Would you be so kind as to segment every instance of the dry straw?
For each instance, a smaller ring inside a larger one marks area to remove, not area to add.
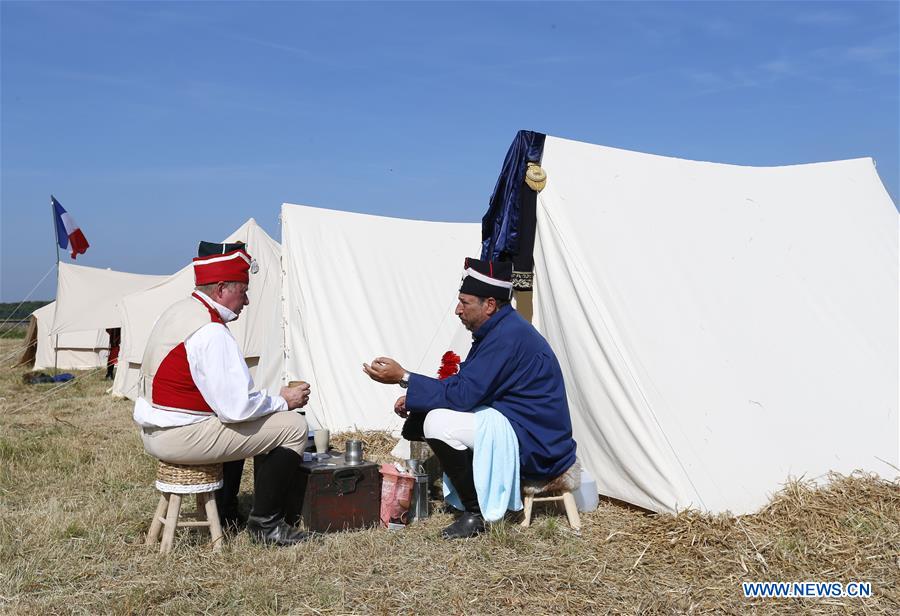
[[[208,535],[187,532],[179,534],[172,555],[163,559],[142,544],[159,494],[153,488],[157,462],[144,453],[131,418],[131,403],[106,396],[101,375],[91,375],[14,415],[5,412],[38,397],[47,386],[21,384],[23,369],[0,372],[0,612],[16,614],[618,614],[900,614],[900,490],[898,484],[866,475],[834,476],[821,488],[804,481],[789,482],[759,513],[740,517],[684,511],[676,515],[655,515],[605,500],[595,512],[582,514],[582,536],[573,536],[559,511],[539,508],[528,530],[508,521],[493,526],[487,535],[471,541],[447,542],[440,539],[440,529],[453,519],[441,512],[398,533],[380,529],[334,534],[294,549],[268,549],[250,543],[244,533],[230,539],[221,554],[208,551]],[[875,596],[865,599],[744,599],[741,581],[868,581]],[[358,432],[332,435],[335,446],[350,437],[364,440],[367,459],[385,462],[395,441],[384,433]],[[243,506],[248,508],[253,466],[250,461],[244,475]]]

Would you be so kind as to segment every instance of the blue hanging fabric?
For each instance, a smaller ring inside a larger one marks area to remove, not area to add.
[[[494,261],[511,260],[517,255],[520,247],[520,222],[521,218],[519,193],[524,181],[528,161],[540,163],[546,135],[538,132],[519,130],[507,153],[499,176],[489,203],[489,208],[482,221],[482,248],[481,259]]]

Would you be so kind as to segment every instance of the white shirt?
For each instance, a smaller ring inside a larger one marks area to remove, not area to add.
[[[222,423],[236,423],[252,420],[275,412],[288,410],[288,403],[279,395],[269,396],[265,389],[253,392],[254,385],[247,366],[237,343],[225,325],[211,322],[194,332],[185,342],[186,353],[191,375],[202,396]],[[136,401],[133,416],[135,422],[142,427],[164,428],[187,425],[207,420],[210,416],[156,409],[144,398],[140,397]],[[194,291],[218,311],[224,322],[234,321],[238,315],[199,291]]]

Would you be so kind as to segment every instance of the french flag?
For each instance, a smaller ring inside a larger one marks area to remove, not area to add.
[[[61,249],[67,249],[71,243],[71,256],[74,260],[77,255],[85,253],[89,245],[87,240],[80,228],[73,218],[51,194],[51,204],[53,208],[56,225],[58,244]]]

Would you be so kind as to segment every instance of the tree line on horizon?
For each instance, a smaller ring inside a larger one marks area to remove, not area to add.
[[[4,303],[0,303],[0,322],[9,321],[9,322],[26,320],[33,311],[46,305],[52,302],[49,300],[39,300],[37,301],[28,301],[20,303],[14,302]]]

